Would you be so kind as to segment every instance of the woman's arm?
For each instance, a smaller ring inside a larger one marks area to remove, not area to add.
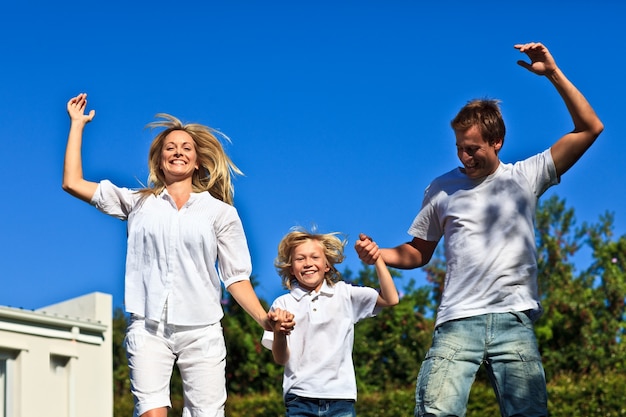
[[[272,331],[272,327],[268,317],[267,313],[261,304],[249,280],[241,280],[243,281],[238,281],[228,286],[227,289],[239,305],[262,327],[266,330]]]
[[[90,202],[97,188],[98,183],[85,180],[83,176],[81,151],[82,145],[82,136],[85,125],[91,121],[95,115],[95,110],[91,110],[88,114],[84,114],[87,102],[85,92],[75,97],[71,98],[67,104],[67,109],[71,122],[66,151],[64,164],[62,188],[70,194],[86,202]]]

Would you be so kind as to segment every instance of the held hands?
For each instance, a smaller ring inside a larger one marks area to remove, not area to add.
[[[67,104],[67,111],[69,116],[72,123],[77,122],[81,122],[85,124],[89,123],[95,116],[95,110],[92,109],[88,114],[84,114],[87,103],[87,93],[82,93],[70,99]]]
[[[355,249],[360,259],[366,264],[373,265],[377,260],[380,256],[380,250],[377,244],[368,236],[362,233],[361,233],[358,240],[355,243]]]
[[[546,47],[540,43],[528,43],[524,44],[517,44],[513,46],[521,52],[526,54],[531,61],[530,63],[520,60],[516,61],[519,65],[536,74],[545,76],[550,75],[557,70],[556,62]]]
[[[268,320],[271,326],[271,330],[275,333],[281,333],[285,335],[289,335],[295,326],[294,315],[288,311],[277,308],[278,309],[273,309],[268,312]]]

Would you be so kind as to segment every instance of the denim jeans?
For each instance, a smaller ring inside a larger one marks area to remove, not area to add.
[[[293,394],[287,394],[285,397],[286,417],[317,417],[321,416],[332,417],[356,417],[354,404],[355,400],[327,399],[316,399],[300,397]]]
[[[502,417],[525,416],[547,416],[547,394],[545,376],[531,320],[522,312],[488,314],[446,322],[435,329],[432,346],[428,352],[417,377],[415,417],[450,416],[465,416],[470,389],[480,365],[484,363],[499,404]]]

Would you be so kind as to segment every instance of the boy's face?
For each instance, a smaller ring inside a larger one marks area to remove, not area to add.
[[[292,262],[291,272],[302,288],[308,291],[319,291],[324,281],[325,273],[330,270],[327,261],[320,243],[313,240],[309,240],[297,246],[293,249],[291,254]]]
[[[482,134],[477,126],[473,126],[465,131],[455,131],[456,139],[457,155],[463,166],[462,170],[470,179],[479,179],[485,177],[494,173],[498,167],[499,163],[498,153],[502,145],[501,140],[491,144],[484,140]]]

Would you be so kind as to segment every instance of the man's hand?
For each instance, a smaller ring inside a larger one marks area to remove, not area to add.
[[[380,256],[380,250],[377,244],[368,236],[362,233],[361,233],[358,240],[355,243],[355,249],[360,259],[365,263],[369,265],[373,265]]]
[[[551,75],[557,68],[556,62],[546,47],[540,43],[528,43],[524,44],[517,44],[513,46],[521,52],[526,54],[531,61],[530,64],[522,60],[517,61],[518,65],[519,65],[536,74],[542,76]]]

